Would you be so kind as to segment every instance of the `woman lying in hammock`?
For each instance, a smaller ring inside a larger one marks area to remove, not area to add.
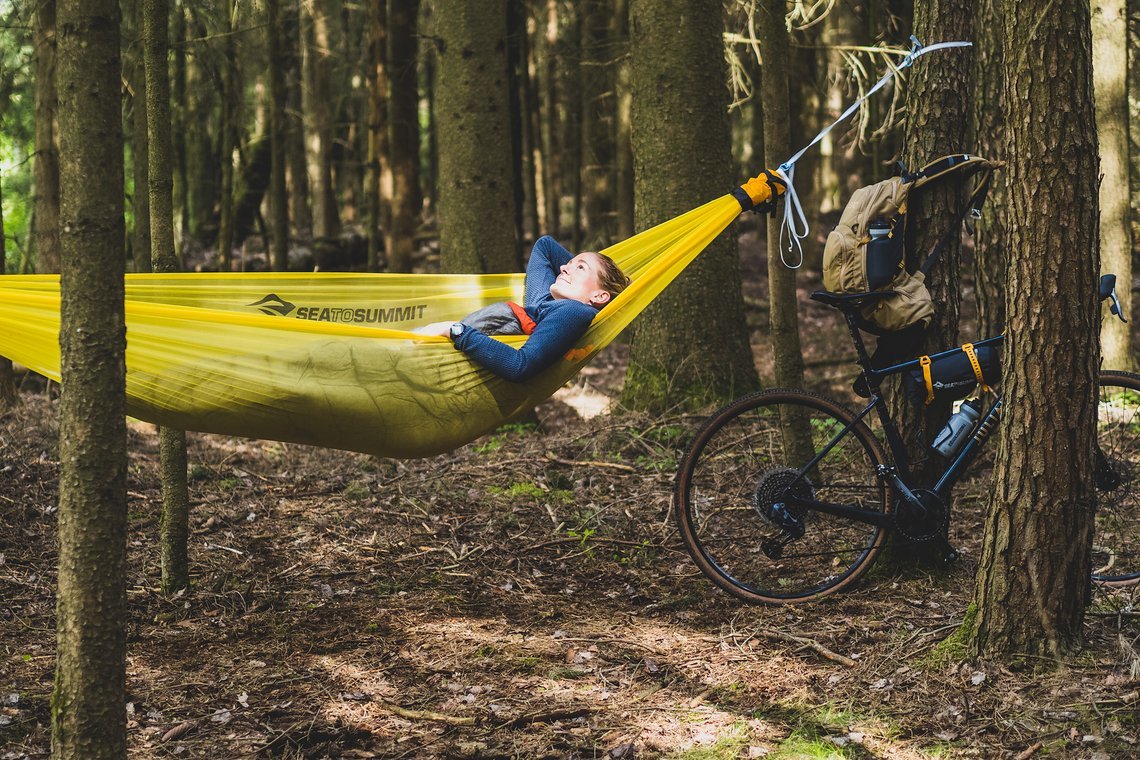
[[[472,360],[507,380],[524,382],[550,366],[569,350],[587,330],[595,314],[628,286],[630,280],[608,256],[594,252],[584,252],[575,256],[549,236],[543,236],[534,245],[526,271],[524,307],[512,302],[493,304],[469,315],[459,322],[436,322],[417,329],[417,334],[449,336],[456,348],[465,352]],[[530,336],[521,348],[516,349],[487,336],[495,334],[525,334]]]

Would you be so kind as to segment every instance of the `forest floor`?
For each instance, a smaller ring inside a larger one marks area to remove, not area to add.
[[[1134,617],[1091,613],[1085,622],[1085,651],[1068,661],[1016,668],[966,660],[939,644],[956,630],[970,601],[990,478],[986,467],[962,487],[951,536],[963,557],[947,572],[880,566],[854,590],[816,603],[786,608],[744,606],[706,582],[681,548],[669,509],[673,472],[695,416],[578,413],[604,404],[620,388],[625,352],[615,345],[539,411],[540,429],[507,428],[440,458],[404,462],[278,443],[191,434],[191,591],[168,598],[160,593],[156,536],[160,501],[155,430],[148,423],[130,423],[128,693],[129,742],[131,758],[723,758],[1134,757],[1140,754],[1140,625]],[[58,426],[56,393],[28,380],[22,406],[0,417],[0,760],[48,757],[53,669]],[[805,298],[815,283],[800,276],[809,376],[821,387],[843,392],[853,375],[837,319]],[[764,321],[759,290],[748,295],[755,321]],[[766,346],[754,348],[763,375],[771,375]]]

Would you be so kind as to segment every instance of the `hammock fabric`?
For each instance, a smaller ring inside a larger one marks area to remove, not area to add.
[[[525,385],[506,381],[475,365],[445,338],[412,336],[407,330],[429,322],[455,320],[492,302],[523,299],[523,275],[423,275],[310,273],[230,273],[132,274],[126,276],[127,406],[129,414],[157,424],[192,430],[300,443],[400,458],[428,456],[458,448],[550,396],[617,335],[746,207],[767,200],[768,186],[762,176],[742,188],[605,250],[632,277],[632,284],[597,315],[585,336],[562,360]],[[60,304],[58,275],[0,276],[0,354],[54,380],[60,380]],[[499,336],[510,345],[520,345],[527,336]]]

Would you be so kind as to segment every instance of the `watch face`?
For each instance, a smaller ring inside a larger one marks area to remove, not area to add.
[[[451,326],[450,330],[450,334],[452,338],[456,338],[460,336],[464,329],[464,325],[461,323],[456,323]]]

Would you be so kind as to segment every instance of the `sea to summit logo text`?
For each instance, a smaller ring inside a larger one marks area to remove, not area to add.
[[[275,293],[271,293],[249,306],[258,309],[263,313],[270,315],[290,316],[294,318],[314,321],[362,324],[379,324],[421,321],[429,304],[418,304],[385,308],[381,307],[353,307],[309,305],[298,306],[282,298]]]

